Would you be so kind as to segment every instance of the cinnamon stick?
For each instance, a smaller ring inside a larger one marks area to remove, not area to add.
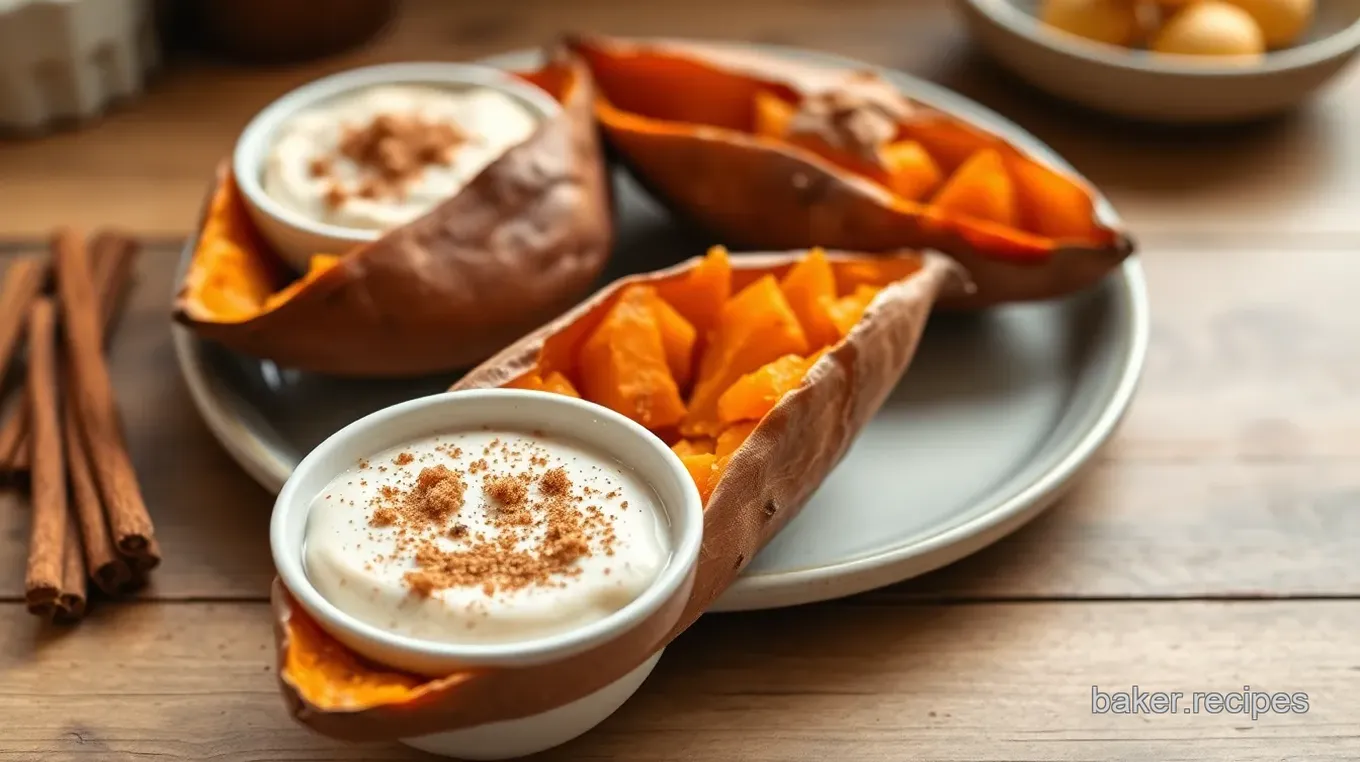
[[[28,401],[25,383],[6,403],[3,422],[0,422],[0,476],[6,477],[13,476],[18,469],[14,468],[21,450],[26,452],[28,448]],[[26,469],[28,460],[26,453],[22,459]]]
[[[15,415],[5,421],[4,427],[0,429],[0,453],[6,454],[3,464],[3,473],[13,482],[31,467],[31,447],[28,412],[29,408],[28,395],[26,386],[18,392],[22,403],[18,408]]]
[[[0,288],[0,380],[5,375],[15,353],[32,303],[39,295],[47,278],[48,264],[44,258],[29,256],[16,259],[6,268]],[[27,421],[27,400],[22,400],[11,406],[0,433],[0,462],[8,462],[21,445]]]
[[[56,310],[48,298],[40,298],[33,304],[28,321],[28,381],[34,452],[32,476],[32,506],[31,533],[26,580],[26,601],[29,612],[41,615],[53,614],[62,588],[68,516],[66,500],[64,460],[59,419],[56,337]]]
[[[6,269],[0,288],[0,380],[7,371],[24,330],[33,303],[40,295],[48,276],[48,267],[46,259],[35,255],[16,258]]]
[[[87,586],[87,574],[77,522],[68,517],[63,553],[63,571],[61,589],[54,614],[56,621],[64,623],[73,623],[83,618],[86,608]]]
[[[134,238],[112,231],[103,231],[95,236],[91,249],[93,278],[99,297],[101,317],[101,335],[106,348],[137,258],[138,246]],[[30,463],[30,449],[28,438],[27,402],[19,405],[0,425],[0,476],[13,478],[28,470]]]
[[[115,594],[124,589],[131,580],[131,571],[128,564],[118,553],[113,542],[88,457],[82,445],[79,421],[68,366],[64,391],[63,426],[71,500],[82,543],[85,565],[97,586],[106,593]]]
[[[161,557],[160,549],[157,541],[153,538],[150,543],[148,552],[130,558],[129,563],[132,568],[132,579],[124,589],[129,590],[142,588],[148,583],[150,572],[159,565]]]
[[[119,552],[129,556],[150,555],[154,531],[124,439],[100,336],[100,307],[84,242],[75,231],[67,229],[56,233],[53,244],[61,309],[64,320],[66,356],[71,365],[73,388],[82,436],[115,544]],[[33,452],[38,453],[36,437]]]

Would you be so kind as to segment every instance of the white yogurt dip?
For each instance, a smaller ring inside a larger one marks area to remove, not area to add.
[[[280,126],[264,164],[261,180],[264,192],[277,203],[316,222],[356,229],[383,231],[409,222],[459,191],[491,162],[529,137],[539,124],[536,115],[520,101],[499,91],[481,86],[462,90],[425,85],[397,84],[368,87],[324,102],[294,115]],[[416,160],[413,171],[402,171],[399,182],[389,172],[380,192],[375,192],[373,180],[391,169],[345,155],[342,149],[355,133],[370,129],[384,118],[457,132],[459,141],[435,160]]]
[[[310,504],[303,551],[306,574],[317,591],[340,610],[371,625],[401,635],[451,644],[502,644],[555,635],[604,618],[626,606],[650,586],[668,562],[671,552],[667,514],[655,491],[635,473],[602,453],[573,441],[535,433],[475,430],[428,438],[376,454],[335,478]]]

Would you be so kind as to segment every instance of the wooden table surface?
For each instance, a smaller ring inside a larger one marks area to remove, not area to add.
[[[462,59],[541,42],[560,29],[729,38],[815,47],[897,67],[951,86],[1010,116],[1055,147],[1111,196],[1141,241],[1154,310],[1152,347],[1140,393],[1118,436],[1070,496],[1022,531],[961,563],[912,582],[841,601],[774,612],[708,616],[680,638],[634,700],[589,735],[547,756],[552,759],[1329,759],[1360,759],[1360,315],[1353,300],[1360,267],[1360,69],[1354,69],[1300,113],[1265,124],[1189,131],[1128,126],[1073,110],[1037,94],[980,59],[944,0],[840,0],[636,2],[502,0],[496,3],[412,3],[391,33],[365,51],[299,68],[251,71],[190,62],[162,76],[148,95],[88,130],[0,146],[0,236],[37,240],[56,224],[117,225],[172,242],[193,225],[206,177],[249,115],[302,80],[362,62],[417,58]],[[290,721],[276,693],[265,597],[272,572],[265,533],[271,499],[223,454],[198,420],[174,367],[167,318],[175,250],[167,244],[143,258],[138,287],[113,349],[113,369],[136,462],[168,559],[138,602],[99,606],[80,627],[64,631],[41,627],[20,605],[27,523],[22,497],[0,499],[0,759],[424,759],[398,745],[351,746],[316,736]],[[1119,715],[1092,713],[1092,689],[1123,690],[1306,692],[1307,713]]]

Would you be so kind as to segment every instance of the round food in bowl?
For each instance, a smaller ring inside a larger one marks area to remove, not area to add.
[[[554,50],[539,70],[494,75],[516,85],[502,88],[489,80],[435,85],[412,74],[408,64],[363,69],[326,80],[321,93],[301,88],[272,105],[243,133],[232,161],[220,167],[175,298],[174,317],[205,339],[288,368],[352,377],[408,377],[470,367],[579,300],[604,268],[612,241],[608,180],[591,112],[593,85],[588,69],[570,52]],[[308,108],[358,118],[333,120],[327,128],[310,127]],[[491,124],[469,124],[436,116],[475,110]],[[381,104],[392,100],[429,107],[394,115]],[[523,140],[489,137],[510,123]],[[270,156],[285,166],[267,171]],[[306,140],[319,128],[326,140]]]
[[[265,195],[294,214],[332,226],[378,232],[410,222],[461,190],[475,175],[510,148],[526,140],[538,126],[540,117],[503,91],[484,87],[458,91],[426,85],[401,83],[364,88],[297,113],[282,123],[265,159],[260,184]]]
[[[1360,0],[1338,0],[1314,5],[1310,0],[976,0],[957,0],[956,4],[976,41],[999,63],[1033,85],[1056,96],[1108,114],[1145,121],[1169,123],[1207,123],[1241,121],[1275,115],[1300,105],[1351,62],[1360,46]],[[1111,2],[1138,12],[1138,32],[1126,40],[1101,39],[1103,27],[1092,21],[1045,23],[1056,19],[1093,13],[1108,13]],[[1053,15],[1061,3],[1065,13]]]

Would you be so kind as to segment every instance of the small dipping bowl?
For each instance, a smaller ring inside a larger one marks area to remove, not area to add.
[[[702,539],[703,511],[700,495],[680,459],[661,440],[630,419],[594,403],[551,393],[493,389],[444,393],[397,404],[359,419],[325,440],[301,461],[279,493],[271,519],[271,551],[279,577],[295,601],[328,633],[360,655],[396,669],[438,678],[469,667],[515,668],[553,663],[615,640],[678,599],[689,597]],[[394,634],[364,622],[338,609],[316,590],[305,571],[303,548],[310,505],[332,480],[362,459],[410,441],[484,427],[540,432],[578,442],[620,462],[652,487],[665,511],[672,554],[652,584],[628,604],[605,618],[557,635],[515,642],[488,644],[448,644]],[[596,692],[552,710],[515,719],[405,739],[403,743],[428,752],[467,759],[500,759],[534,753],[566,742],[602,722],[636,691],[660,658],[660,650],[635,669]]]
[[[486,88],[499,91],[526,107],[541,124],[562,111],[557,101],[546,92],[504,70],[479,64],[435,62],[412,62],[363,67],[320,78],[283,95],[260,111],[247,125],[237,140],[232,157],[232,170],[251,219],[263,237],[292,268],[304,273],[313,254],[343,254],[356,246],[379,239],[384,231],[344,227],[313,220],[278,203],[263,190],[262,173],[281,126],[296,114],[361,89],[386,85],[428,85],[455,91]]]
[[[1120,118],[1163,124],[1202,124],[1240,122],[1271,116],[1298,106],[1344,70],[1360,50],[1360,0],[1318,0],[1316,16],[1302,40],[1290,47],[1267,52],[1259,62],[1228,62],[1208,57],[1155,54],[1092,41],[1046,27],[1039,19],[1041,0],[954,0],[973,36],[996,61],[1033,85],[1058,97]]]

